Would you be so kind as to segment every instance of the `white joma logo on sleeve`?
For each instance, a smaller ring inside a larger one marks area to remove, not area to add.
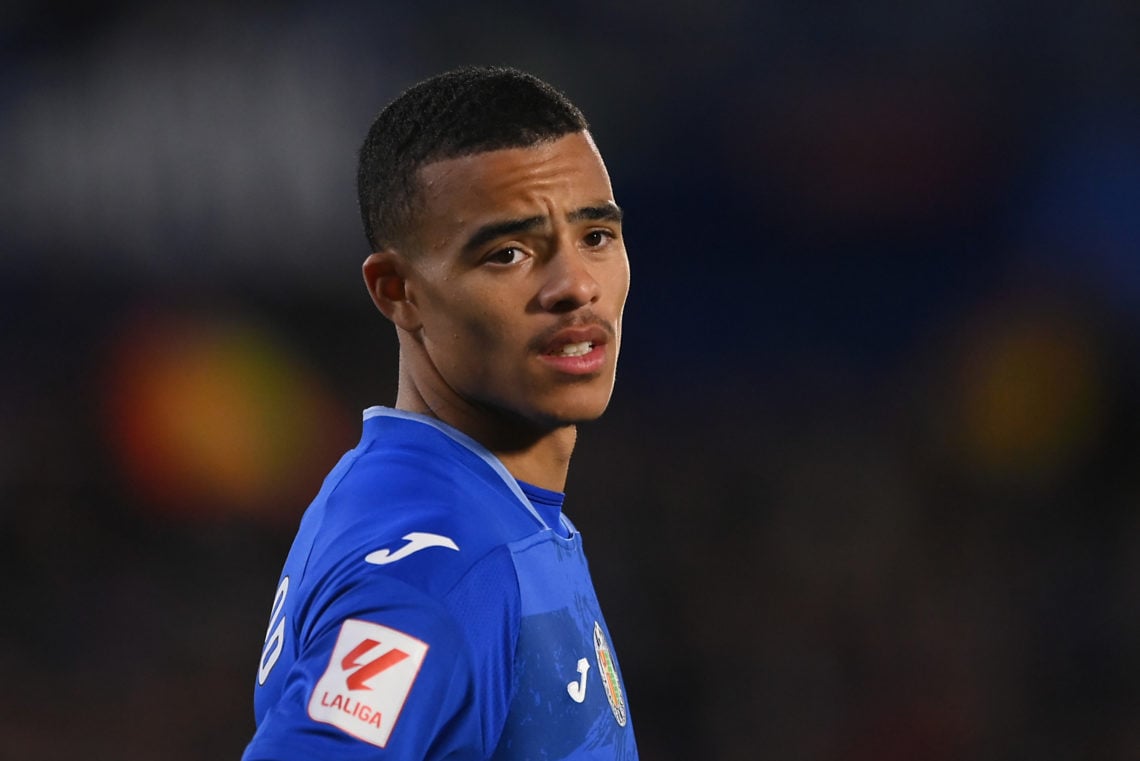
[[[393,552],[386,548],[372,552],[364,558],[367,563],[379,565],[385,565],[399,561],[421,550],[433,547],[439,547],[458,551],[459,548],[451,538],[437,534],[425,532],[412,532],[402,538],[408,542]]]

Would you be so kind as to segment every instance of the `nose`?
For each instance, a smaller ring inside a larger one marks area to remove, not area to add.
[[[544,311],[557,312],[567,312],[595,302],[599,298],[600,288],[583,253],[572,247],[567,247],[557,252],[545,265],[547,275],[539,295],[539,302]]]

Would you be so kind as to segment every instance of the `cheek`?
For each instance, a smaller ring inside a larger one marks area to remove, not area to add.
[[[610,291],[617,303],[618,316],[622,312],[630,289],[631,277],[628,259],[623,256],[619,261],[615,262],[613,270],[609,275],[608,279],[610,287]]]
[[[450,382],[458,386],[485,385],[519,373],[527,352],[530,338],[526,317],[526,309],[516,288],[479,288],[470,283],[465,284],[448,281],[421,290],[423,344],[433,363]]]
[[[628,264],[628,260],[625,260],[617,279],[615,291],[617,300],[616,313],[614,327],[616,332],[616,336],[620,344],[622,333],[622,322],[625,306],[629,292],[631,282],[630,277],[630,270]]]
[[[492,375],[499,363],[495,357],[501,357],[509,342],[509,326],[496,314],[467,303],[458,303],[453,299],[444,311],[440,311],[433,320],[425,321],[425,339],[430,351],[436,355],[435,360],[437,365],[450,367],[469,375]]]

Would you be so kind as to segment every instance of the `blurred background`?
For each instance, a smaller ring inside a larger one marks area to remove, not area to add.
[[[634,278],[617,390],[608,416],[581,431],[566,507],[582,531],[621,660],[643,759],[1137,759],[1140,755],[1140,4],[1127,1],[858,3],[637,0],[620,4],[491,2],[7,2],[0,17],[0,600],[0,755],[24,759],[237,759],[252,732],[252,685],[278,573],[300,515],[329,467],[358,440],[361,409],[394,401],[396,340],[363,289],[358,266],[368,252],[355,209],[355,153],[375,112],[414,81],[463,62],[522,66],[564,89],[589,116],[623,207]]]

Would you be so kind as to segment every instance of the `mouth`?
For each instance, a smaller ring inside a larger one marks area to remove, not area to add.
[[[545,337],[537,347],[541,358],[549,367],[561,373],[578,376],[592,375],[601,372],[606,363],[608,352],[609,335],[606,328],[598,324],[589,324],[560,329],[552,335]]]

